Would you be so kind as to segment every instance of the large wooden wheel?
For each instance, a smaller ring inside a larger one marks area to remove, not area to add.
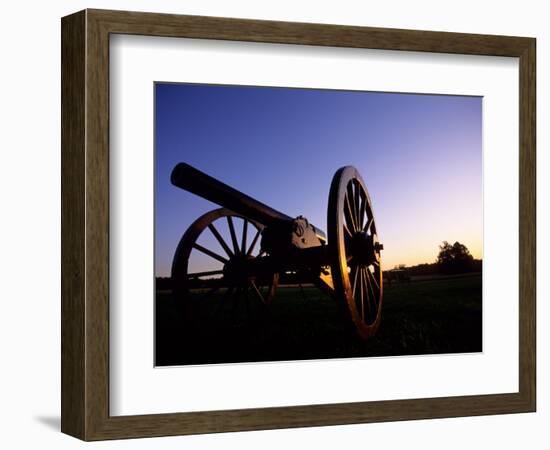
[[[264,276],[253,276],[246,271],[246,262],[261,256],[259,239],[263,229],[262,225],[238,215],[227,209],[221,208],[209,212],[200,217],[190,226],[182,237],[176,250],[172,266],[173,296],[177,307],[186,320],[187,327],[195,328],[224,329],[250,324],[273,298],[278,282],[278,274],[274,273]]]
[[[377,331],[381,318],[383,291],[383,281],[381,255],[382,245],[379,243],[374,215],[370,198],[364,183],[358,171],[353,166],[347,166],[338,170],[333,178],[330,190],[327,216],[330,263],[333,282],[336,297],[344,302],[344,309],[362,338],[367,339]]]

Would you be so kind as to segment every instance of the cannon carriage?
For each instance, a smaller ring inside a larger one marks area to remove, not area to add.
[[[335,300],[346,319],[361,338],[367,339],[377,331],[381,319],[383,292],[383,279],[381,255],[382,245],[379,241],[371,200],[366,187],[358,171],[352,166],[341,167],[335,174],[331,183],[327,212],[327,234],[301,216],[293,218],[233,188],[185,163],[178,163],[170,174],[172,184],[217,204],[221,207],[205,214],[194,221],[183,235],[177,247],[172,264],[173,297],[189,323],[197,323],[201,304],[216,303],[206,310],[206,316],[226,311],[229,304],[234,312],[242,302],[244,310],[250,313],[252,303],[263,310],[272,302],[276,294],[281,274],[290,272],[297,273],[328,293]],[[193,252],[198,252],[209,261],[207,270],[193,272],[189,259]],[[205,233],[209,234],[219,250],[201,244],[201,238]],[[210,318],[202,316],[203,321]]]

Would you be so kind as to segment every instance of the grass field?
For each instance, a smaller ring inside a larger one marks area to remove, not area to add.
[[[170,365],[333,358],[475,352],[482,351],[482,279],[480,274],[460,278],[436,279],[384,286],[382,321],[376,336],[365,342],[358,339],[342,317],[334,300],[315,288],[279,287],[272,304],[265,308],[258,308],[251,320],[240,322],[228,329],[222,322],[205,317],[195,321],[191,326],[186,326],[174,306],[169,291],[157,291],[156,308],[156,365]]]

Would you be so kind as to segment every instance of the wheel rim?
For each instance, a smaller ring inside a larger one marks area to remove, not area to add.
[[[383,248],[379,241],[372,205],[367,189],[359,173],[354,167],[346,166],[337,171],[332,181],[329,199],[327,223],[331,270],[336,297],[343,300],[346,313],[352,321],[359,335],[365,339],[371,336],[377,331],[381,319],[383,287],[382,262],[380,252]]]
[[[209,212],[198,218],[187,230],[181,239],[175,253],[172,265],[173,295],[178,309],[191,324],[202,327],[207,321],[219,327],[228,327],[239,326],[249,323],[273,298],[278,282],[278,273],[261,278],[245,276],[241,269],[246,261],[260,256],[260,236],[264,227],[260,224],[249,220],[226,209],[220,208]],[[195,256],[200,256],[202,264],[196,264]],[[209,243],[203,242],[203,238],[209,238]]]

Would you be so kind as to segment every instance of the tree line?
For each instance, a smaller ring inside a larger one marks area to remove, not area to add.
[[[401,269],[405,270],[412,276],[416,276],[440,274],[456,274],[482,271],[482,260],[473,258],[466,246],[457,241],[454,244],[444,241],[439,247],[439,252],[436,261],[432,263],[424,263],[409,267],[402,265],[396,267],[396,269]]]

